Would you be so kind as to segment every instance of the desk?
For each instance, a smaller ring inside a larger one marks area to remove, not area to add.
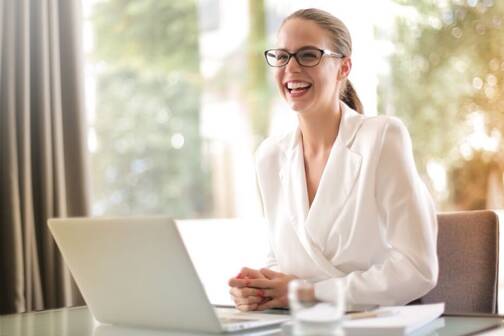
[[[100,325],[94,320],[87,307],[74,307],[30,313],[8,315],[0,316],[0,336],[120,336],[170,336],[174,335],[201,336],[205,334],[196,334],[128,328],[122,328],[106,325]],[[490,336],[499,335],[504,335],[504,325],[501,325],[501,318],[491,317],[460,317],[449,316],[443,317],[445,326],[435,331],[423,335],[414,332],[414,336],[447,336],[480,335]],[[285,335],[277,328],[252,331],[233,335],[270,335],[274,336]],[[484,332],[481,331],[497,325],[501,326],[495,329]]]

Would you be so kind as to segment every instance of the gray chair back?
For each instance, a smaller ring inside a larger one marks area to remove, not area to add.
[[[498,217],[494,211],[486,210],[482,211],[468,211],[449,213],[442,213],[438,215],[439,233],[438,239],[439,277],[437,286],[421,299],[422,303],[446,302],[445,313],[497,313],[499,235],[498,234]]]

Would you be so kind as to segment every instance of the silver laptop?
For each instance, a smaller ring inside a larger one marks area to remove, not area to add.
[[[218,309],[212,306],[185,247],[175,223],[172,219],[165,217],[145,217],[141,218],[83,218],[49,219],[48,224],[51,232],[91,312],[99,322],[111,324],[217,333],[228,332],[279,324],[289,319],[288,315],[252,313],[243,313],[233,309]],[[209,263],[226,262],[222,260],[208,260]]]

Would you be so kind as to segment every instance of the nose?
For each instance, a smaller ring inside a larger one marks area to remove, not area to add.
[[[301,67],[294,56],[292,56],[289,60],[287,64],[285,66],[285,70],[291,72],[299,72],[301,68]]]

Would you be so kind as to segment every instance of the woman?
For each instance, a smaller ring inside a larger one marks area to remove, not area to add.
[[[275,81],[282,96],[298,116],[299,126],[297,130],[284,136],[267,138],[260,146],[256,155],[258,187],[271,237],[271,253],[267,268],[256,270],[244,268],[237,277],[230,279],[230,292],[238,309],[245,311],[287,306],[287,283],[294,278],[306,279],[314,283],[314,296],[321,299],[328,295],[328,280],[336,277],[343,278],[348,302],[352,304],[369,304],[392,305],[405,304],[424,295],[435,286],[438,274],[438,264],[436,252],[437,224],[433,202],[415,167],[408,130],[398,119],[385,116],[367,117],[362,114],[362,107],[358,97],[347,78],[351,69],[351,40],[348,30],[342,22],[327,12],[316,9],[298,10],[285,19],[278,33],[278,49],[265,51],[267,63],[274,68]]]

